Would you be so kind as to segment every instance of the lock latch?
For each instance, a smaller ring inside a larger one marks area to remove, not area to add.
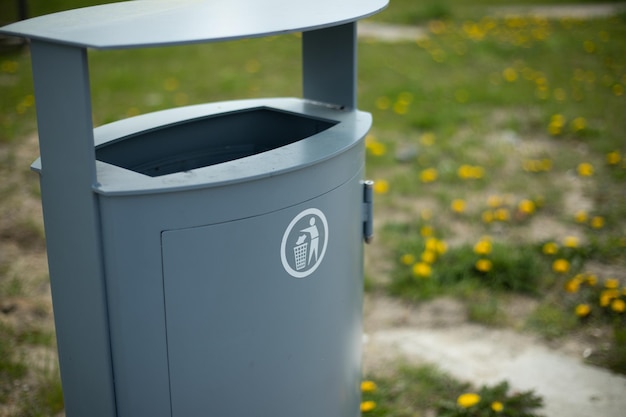
[[[374,181],[370,180],[365,180],[361,182],[363,186],[363,235],[364,241],[369,244],[373,239],[373,191]]]

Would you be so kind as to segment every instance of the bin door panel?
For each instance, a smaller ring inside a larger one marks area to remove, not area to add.
[[[173,417],[208,416],[233,417],[251,416],[302,417],[339,417],[359,415],[359,383],[362,293],[362,263],[360,187],[357,181],[352,181],[339,188],[304,204],[264,215],[214,225],[162,232],[163,265],[172,412]],[[314,270],[306,276],[306,270],[321,258]]]

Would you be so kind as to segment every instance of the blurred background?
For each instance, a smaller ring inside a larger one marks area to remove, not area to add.
[[[376,333],[390,326],[418,330],[439,325],[449,313],[451,332],[469,322],[487,331],[508,331],[532,337],[533,342],[585,364],[621,375],[626,374],[626,8],[624,2],[540,0],[392,0],[387,10],[359,24],[359,108],[373,114],[375,124],[367,140],[367,176],[376,181],[376,239],[366,250],[366,330],[371,339],[366,356],[363,413],[380,416],[480,415],[498,415],[498,403],[522,417],[538,409],[542,393],[511,394],[507,383],[486,387],[449,374],[435,363],[408,363],[401,356],[375,349]],[[28,167],[38,155],[36,116],[28,44],[4,37],[0,41],[0,416],[63,416],[45,251],[38,178]],[[234,42],[124,51],[89,51],[94,125],[172,107],[232,99],[273,96],[301,96],[300,37],[295,34]],[[86,0],[0,0],[0,23],[104,2]],[[379,318],[386,313],[396,316],[391,322]]]

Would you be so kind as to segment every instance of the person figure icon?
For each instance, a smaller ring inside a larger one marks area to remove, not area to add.
[[[310,240],[309,257],[308,255],[307,265],[309,265],[314,255],[315,255],[315,260],[317,263],[318,257],[319,235],[319,231],[315,223],[315,217],[311,217],[309,221],[310,226],[306,228],[301,230],[300,232],[309,234]]]

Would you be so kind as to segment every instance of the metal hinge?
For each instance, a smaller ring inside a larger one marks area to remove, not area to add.
[[[366,243],[371,243],[373,239],[373,189],[374,181],[370,180],[366,180],[361,182],[363,186],[363,205],[362,203],[363,211],[363,238]]]

